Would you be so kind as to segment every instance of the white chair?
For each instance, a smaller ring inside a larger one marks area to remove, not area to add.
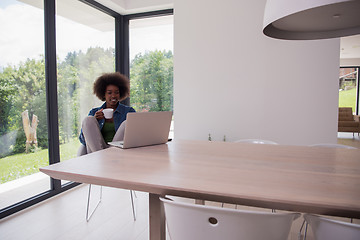
[[[336,148],[353,149],[358,149],[356,148],[351,146],[339,144],[325,143],[321,143],[319,144],[313,144],[308,146],[313,147],[317,147],[332,148]],[[299,233],[299,238],[301,237],[301,233],[305,225],[304,236],[304,240],[306,239],[308,223],[304,220],[301,226]],[[352,222],[352,219],[351,220]]]
[[[92,184],[89,184],[88,196],[87,199],[86,216],[86,220],[89,221],[95,211],[101,202],[102,198],[102,186],[100,186],[99,200],[97,202],[93,210],[90,213],[90,201]],[[133,194],[136,198],[136,194],[135,191],[131,190],[130,189],[130,194],[132,207],[133,217],[134,221],[136,221],[136,214],[135,210],[134,199]],[[87,154],[86,151],[86,147],[85,147],[82,145],[81,145],[78,151],[78,152],[77,156],[81,156]]]
[[[277,145],[277,143],[273,141],[258,139],[241,139],[239,140],[234,141],[236,142],[240,142],[238,143],[242,142],[247,143],[262,144],[268,144]]]
[[[351,223],[344,222],[333,220],[323,217],[311,214],[303,214],[306,221],[310,226],[314,235],[315,240],[360,240],[360,225]]]
[[[97,202],[93,210],[90,213],[90,201],[92,184],[89,184],[88,196],[87,200],[86,217],[86,221],[89,221],[95,211],[101,202],[102,198],[102,186],[100,186],[99,200]],[[132,208],[133,218],[135,222],[136,220],[136,214],[135,210],[134,199],[133,194],[136,198],[136,194],[135,191],[131,190],[130,189],[130,193]],[[77,152],[77,156],[80,156],[88,154],[85,146],[81,144]],[[120,131],[121,137],[122,139],[124,134],[125,128],[125,120],[120,126],[121,133]]]
[[[169,235],[171,240],[197,240],[201,239],[212,240],[231,240],[235,239],[256,240],[287,240],[293,220],[299,217],[301,213],[276,213],[248,211],[222,208],[211,206],[192,204],[173,201],[169,199],[160,198],[164,206],[166,221]]]

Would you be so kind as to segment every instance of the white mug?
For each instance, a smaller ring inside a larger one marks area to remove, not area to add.
[[[104,116],[106,119],[111,119],[113,116],[113,109],[111,108],[107,108],[103,110]]]

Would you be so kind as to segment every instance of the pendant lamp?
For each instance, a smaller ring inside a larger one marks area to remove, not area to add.
[[[264,34],[270,37],[279,39],[296,40],[308,40],[334,38],[360,34],[360,0],[267,0],[264,14],[263,31]]]

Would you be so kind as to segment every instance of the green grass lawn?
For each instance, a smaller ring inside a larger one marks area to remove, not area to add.
[[[339,107],[352,107],[353,111],[355,111],[356,95],[356,88],[351,89],[346,91],[340,91],[339,94]]]
[[[48,150],[46,149],[44,150],[40,150],[36,152],[27,154],[25,153],[8,156],[9,157],[0,158],[0,184],[39,172],[39,168],[45,166],[49,165],[48,154]],[[60,157],[61,161],[63,161],[76,157],[77,150],[80,145],[80,143],[76,138],[68,143],[60,145]]]

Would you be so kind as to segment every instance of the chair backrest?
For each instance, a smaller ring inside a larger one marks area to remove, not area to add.
[[[236,142],[240,142],[238,143],[242,142],[246,143],[261,144],[268,144],[277,145],[277,143],[273,141],[268,140],[256,139],[242,139],[234,141]]]
[[[323,217],[311,214],[303,214],[306,221],[310,226],[315,237],[315,240],[360,240],[360,225],[328,219]]]
[[[354,121],[354,119],[353,112],[351,107],[340,107],[338,113],[338,120],[341,121]]]
[[[293,220],[302,215],[298,213],[277,213],[263,212],[247,211],[210,206],[176,202],[168,199],[160,198],[164,205],[166,220],[169,233],[171,240],[198,240],[202,239],[211,240],[232,240],[236,239],[255,240],[287,240]]]
[[[322,147],[335,148],[339,148],[354,149],[358,149],[356,148],[351,146],[339,144],[314,144],[309,146],[316,147]]]

